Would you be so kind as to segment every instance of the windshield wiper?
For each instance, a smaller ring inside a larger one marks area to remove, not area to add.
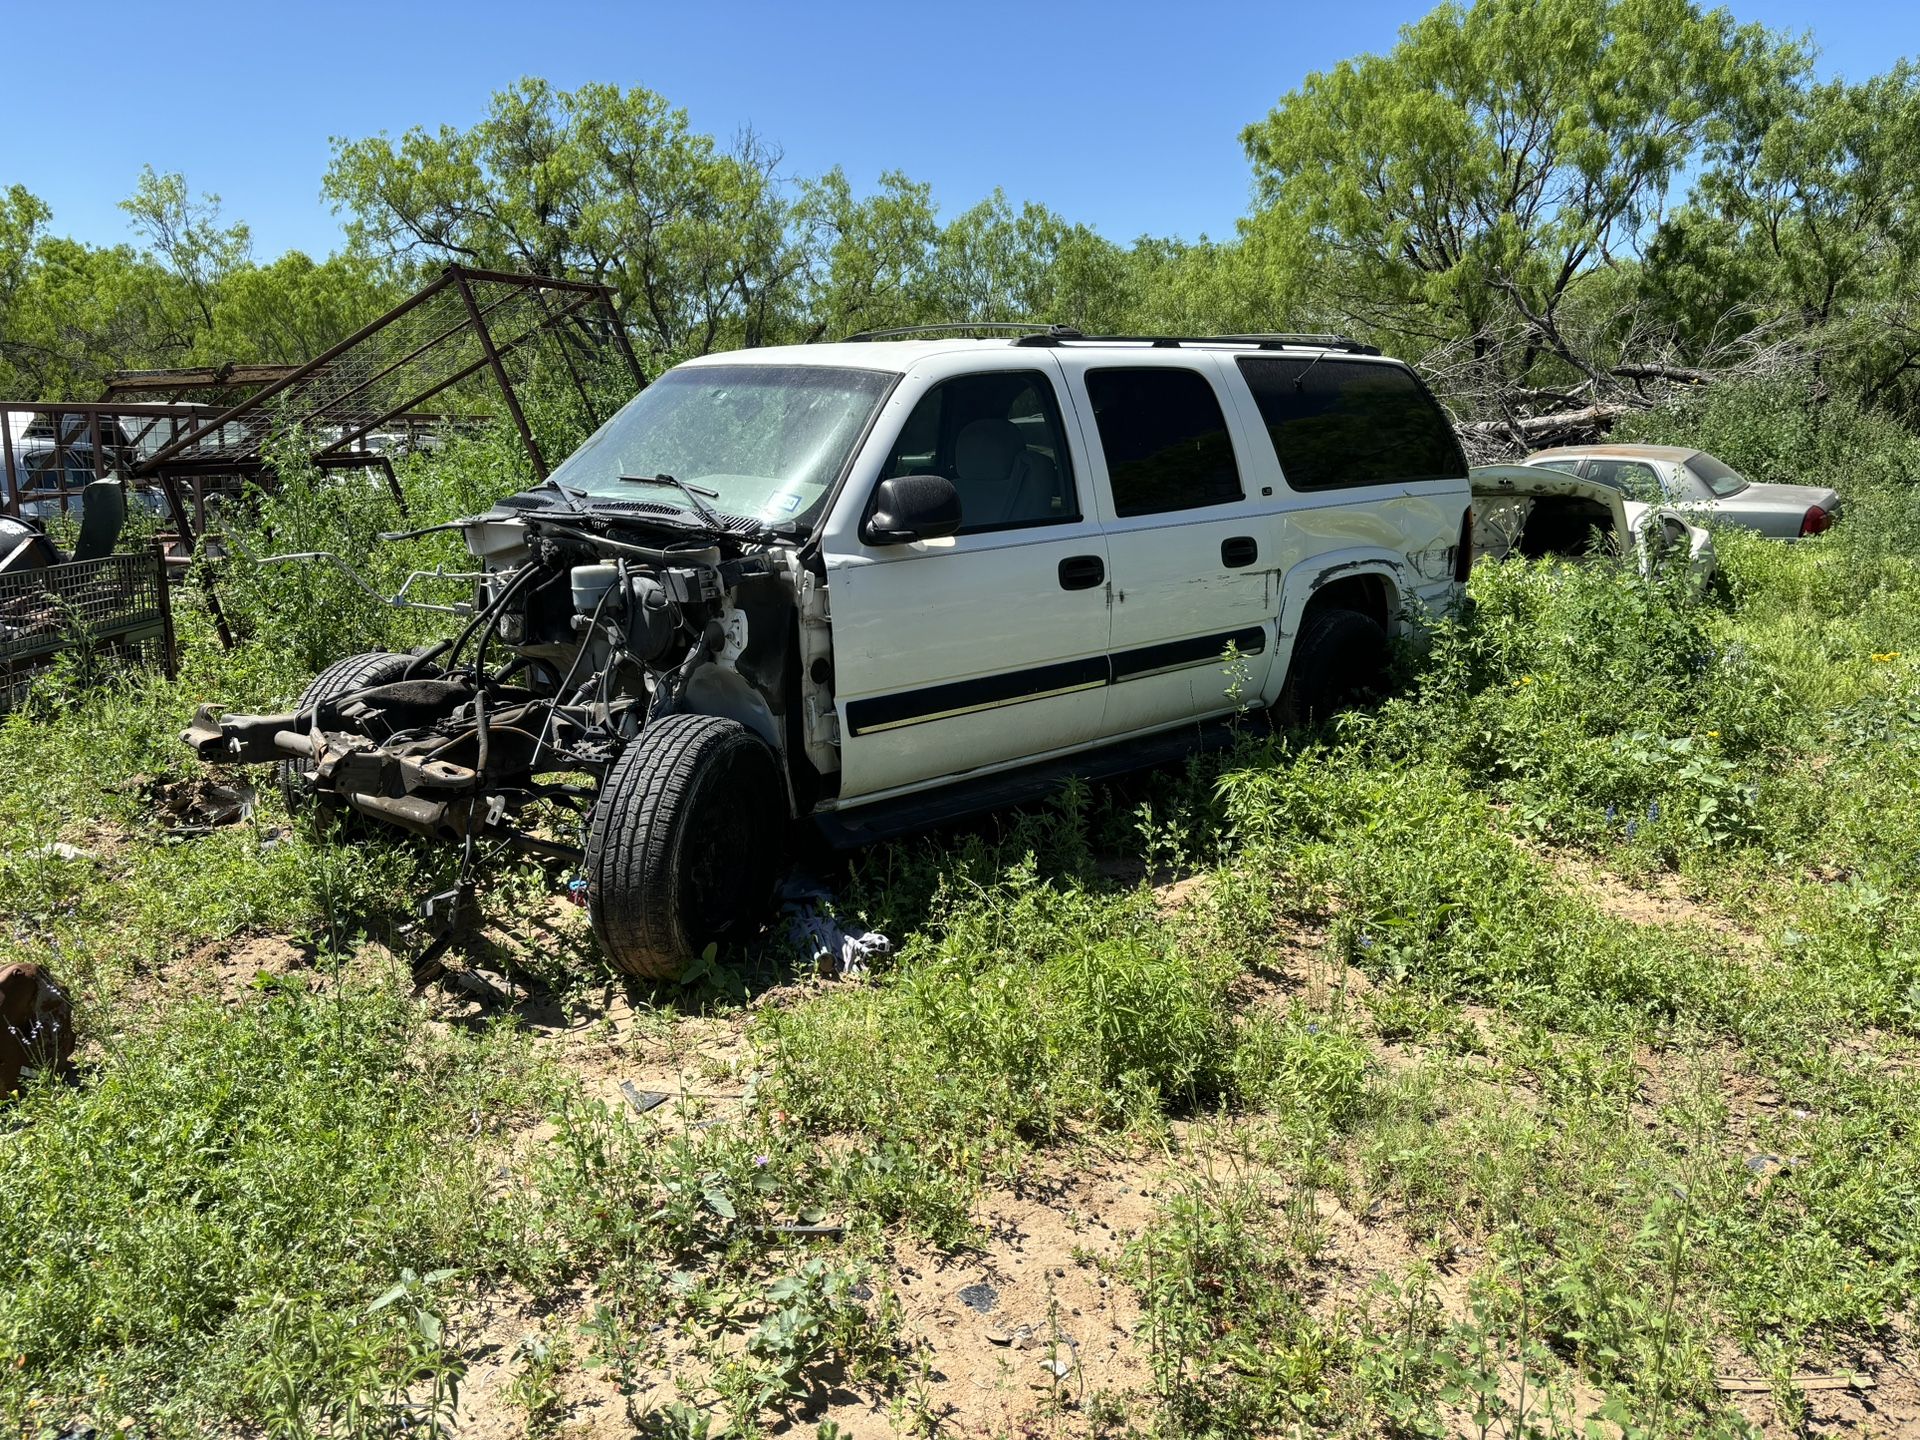
[[[723,534],[728,532],[729,527],[725,520],[700,497],[719,498],[719,491],[689,484],[663,472],[652,476],[620,475],[619,480],[629,483],[661,485],[677,489],[687,497],[693,510],[716,531]]]
[[[631,483],[671,485],[690,495],[696,495],[712,499],[720,498],[720,491],[706,487],[690,484],[664,472],[651,476],[621,475],[620,480]]]
[[[555,489],[568,498],[579,500],[588,498],[588,491],[566,485],[549,476],[532,488],[532,492],[548,488]]]

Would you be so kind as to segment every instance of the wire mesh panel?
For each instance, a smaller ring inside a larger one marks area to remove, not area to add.
[[[97,560],[65,563],[0,577],[0,668],[13,669],[44,660],[75,644],[113,644],[123,647],[146,641],[166,642],[170,616],[162,566],[156,552],[114,554]]]
[[[444,274],[406,302],[325,354],[271,383],[247,401],[211,418],[143,463],[142,470],[257,461],[273,437],[299,429],[313,439],[316,459],[344,450],[394,417],[411,412],[588,306],[607,306],[609,294],[602,287],[573,282],[449,267]],[[517,404],[509,388],[503,397],[518,421]]]
[[[0,513],[35,516],[72,512],[84,487],[100,478],[124,478],[136,471],[144,460],[206,420],[211,412],[203,405],[130,402],[112,404],[48,401],[0,401]]]

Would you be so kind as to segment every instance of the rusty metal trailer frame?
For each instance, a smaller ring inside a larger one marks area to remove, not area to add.
[[[117,371],[108,376],[102,395],[103,401],[124,400],[178,400],[184,393],[212,391],[251,391],[259,386],[283,379],[300,367],[291,363],[245,363],[229,361],[217,366],[197,366]]]
[[[537,476],[544,479],[549,468],[526,417],[504,359],[544,335],[557,334],[568,375],[594,419],[600,418],[567,344],[570,333],[577,342],[589,312],[598,312],[601,335],[618,349],[637,391],[647,382],[607,285],[450,265],[423,288],[360,330],[301,365],[240,365],[115,375],[107,391],[259,386],[251,395],[221,407],[111,399],[98,402],[0,402],[0,422],[21,411],[49,418],[53,445],[51,469],[64,473],[60,453],[82,450],[75,422],[83,422],[94,478],[116,473],[161,485],[176,524],[189,539],[205,527],[198,496],[191,516],[175,480],[257,475],[268,467],[263,451],[270,437],[296,430],[322,432],[309,457],[322,469],[379,467],[404,506],[397,479],[385,457],[363,449],[367,436],[395,424],[414,428],[429,418],[428,404],[481,371],[489,371]],[[67,499],[74,487],[48,487],[45,496],[23,497],[25,473],[8,422],[0,427],[0,512],[17,514],[26,498]],[[164,421],[165,440],[149,454],[126,456]],[[103,444],[103,425],[115,432],[112,445]],[[470,424],[479,416],[438,417]],[[145,421],[134,434],[121,421]]]
[[[47,471],[63,475],[68,466],[62,463],[63,452],[70,461],[84,451],[95,480],[132,469],[124,456],[165,424],[168,444],[205,414],[203,407],[170,403],[134,402],[20,402],[0,402],[0,514],[19,515],[24,504],[59,499],[63,513],[71,497],[85,486],[60,484],[27,493],[23,482],[29,470],[13,432],[11,417],[22,414],[46,418],[50,434],[44,437],[22,435],[21,440],[45,438],[51,442]],[[114,438],[104,439],[109,426]]]
[[[321,467],[354,453],[352,446],[400,417],[415,414],[438,396],[484,369],[490,371],[534,469],[542,480],[549,473],[503,358],[543,334],[562,330],[562,322],[592,308],[598,309],[638,389],[646,380],[619,318],[609,286],[448,265],[436,279],[384,315],[310,361],[264,383],[254,394],[210,416],[134,467],[135,476],[188,473],[188,468],[257,463],[267,434],[331,424],[344,431],[310,453]],[[505,319],[508,338],[495,335]]]
[[[60,448],[78,452],[68,418],[84,421],[95,477],[118,473],[125,483],[156,483],[189,554],[207,532],[205,483],[261,476],[271,470],[267,452],[274,438],[296,433],[308,436],[310,462],[322,470],[379,469],[403,512],[407,501],[390,459],[364,447],[369,435],[396,424],[418,425],[431,402],[483,371],[489,372],[536,474],[545,480],[550,470],[521,404],[505,359],[543,336],[555,336],[568,376],[593,420],[601,418],[569,346],[591,337],[616,347],[637,392],[647,383],[608,285],[451,265],[412,296],[308,362],[295,366],[246,365],[116,376],[108,390],[171,385],[178,389],[259,386],[252,394],[222,407],[111,400],[90,404],[0,402],[0,513],[20,513],[23,486],[7,416],[24,410],[49,416],[54,438],[53,469],[60,474]],[[144,455],[125,456],[165,420],[169,428],[159,447]],[[233,641],[209,577],[208,597],[223,644]],[[112,422],[114,460],[101,442],[103,422]],[[128,417],[149,421],[134,437],[120,423]],[[63,512],[76,488],[61,484],[57,492]]]

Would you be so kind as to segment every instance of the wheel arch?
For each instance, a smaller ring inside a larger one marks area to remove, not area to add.
[[[1400,564],[1390,552],[1366,550],[1317,555],[1292,569],[1284,579],[1278,630],[1280,652],[1269,680],[1269,702],[1278,698],[1292,676],[1296,641],[1313,615],[1328,609],[1349,609],[1373,619],[1391,636],[1401,632],[1406,593]]]
[[[1288,571],[1283,584],[1280,629],[1283,639],[1293,637],[1309,615],[1328,607],[1351,609],[1369,616],[1391,633],[1397,632],[1405,605],[1406,588],[1400,560],[1389,552],[1366,550],[1318,555]]]
[[[715,663],[698,667],[689,678],[683,696],[683,711],[734,720],[761,739],[780,763],[783,780],[783,799],[790,817],[798,812],[790,766],[786,762],[787,750],[785,717],[776,715],[763,693],[736,671]]]

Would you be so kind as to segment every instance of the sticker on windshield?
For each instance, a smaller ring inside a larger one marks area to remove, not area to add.
[[[803,497],[799,492],[782,492],[773,497],[771,505],[789,513],[795,512],[800,507]]]

